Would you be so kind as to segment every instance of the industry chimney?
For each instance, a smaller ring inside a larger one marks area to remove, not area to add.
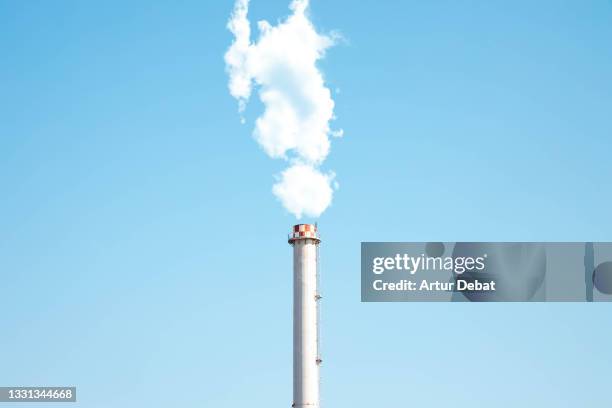
[[[321,298],[318,286],[318,254],[320,239],[316,225],[310,224],[299,224],[294,226],[288,241],[293,247],[293,367],[293,408],[319,408],[320,396],[319,367],[321,363],[319,352],[319,312],[318,303]]]

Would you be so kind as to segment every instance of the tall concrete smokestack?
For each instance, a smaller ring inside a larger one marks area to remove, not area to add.
[[[318,291],[318,252],[320,240],[316,225],[308,224],[299,224],[294,226],[288,241],[293,247],[293,275],[294,283],[293,318],[293,402],[292,407],[301,408],[319,408],[320,397],[319,382],[319,368],[321,361],[319,354],[318,315],[318,303],[321,298]]]

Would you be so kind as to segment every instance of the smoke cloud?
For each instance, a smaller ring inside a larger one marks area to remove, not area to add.
[[[329,123],[333,118],[334,102],[316,63],[325,56],[325,51],[335,43],[335,36],[318,33],[307,15],[308,0],[293,0],[290,5],[291,15],[274,27],[266,21],[258,21],[259,39],[252,42],[248,10],[249,0],[237,0],[227,28],[234,34],[234,41],[224,56],[229,77],[229,89],[232,96],[238,100],[241,116],[255,86],[265,110],[256,121],[253,136],[269,157],[285,159],[290,165],[278,178],[272,190],[286,209],[298,218],[305,216],[317,217],[331,204],[333,193],[332,185],[335,174],[322,172],[319,168],[330,152],[330,136],[342,136],[342,130],[331,130]]]

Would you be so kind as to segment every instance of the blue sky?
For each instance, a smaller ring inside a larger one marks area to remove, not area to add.
[[[225,28],[232,1],[0,2],[0,272],[3,280],[0,301],[0,385],[77,385],[80,407],[183,407],[290,406],[291,400],[291,254],[285,238],[294,220],[273,197],[270,187],[286,163],[268,158],[249,135],[260,105],[249,105],[246,125],[241,125],[234,100],[229,95],[222,56],[232,40]],[[325,406],[594,407],[609,405],[610,310],[603,304],[361,304],[359,285],[360,241],[531,241],[612,241],[611,199],[612,9],[611,1],[499,1],[361,2],[312,0],[312,19],[320,30],[340,29],[347,41],[331,50],[321,65],[336,102],[336,127],[344,128],[345,138],[335,141],[323,170],[334,169],[340,186],[331,208],[320,218],[323,285],[323,399]],[[286,0],[252,1],[251,19],[276,21],[288,14]]]

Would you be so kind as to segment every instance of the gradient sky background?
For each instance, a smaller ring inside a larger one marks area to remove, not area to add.
[[[285,237],[294,221],[274,198],[270,187],[286,163],[269,159],[249,135],[262,106],[252,102],[247,110],[247,125],[241,125],[234,100],[229,96],[222,57],[232,39],[225,27],[232,1],[0,1],[0,385],[76,385],[81,407],[289,407],[291,403],[291,253]],[[601,407],[610,405],[611,313],[607,304],[361,304],[359,284],[359,241],[559,240],[612,240],[612,168],[612,1],[312,1],[312,17],[319,30],[341,30],[347,42],[332,49],[321,65],[337,105],[334,126],[345,129],[345,138],[335,139],[324,169],[335,169],[340,186],[331,208],[320,218],[323,289],[323,402],[325,407]],[[252,0],[251,19],[276,21],[288,14],[288,0]]]

